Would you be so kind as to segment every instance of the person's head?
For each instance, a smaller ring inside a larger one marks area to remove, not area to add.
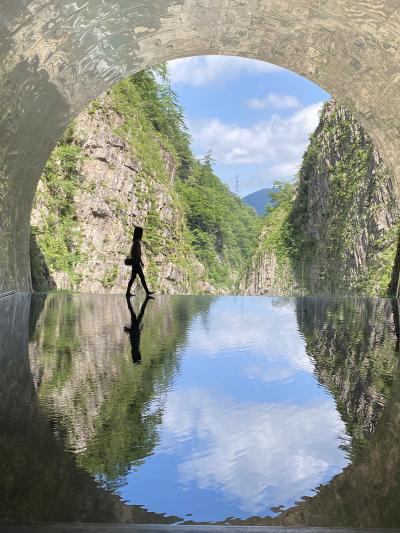
[[[136,226],[134,230],[133,239],[141,239],[143,234],[143,228],[139,227]]]

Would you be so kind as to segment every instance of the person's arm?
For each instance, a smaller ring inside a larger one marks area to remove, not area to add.
[[[140,258],[140,264],[143,268],[144,264],[142,258],[142,248],[141,243],[139,240],[139,244]]]

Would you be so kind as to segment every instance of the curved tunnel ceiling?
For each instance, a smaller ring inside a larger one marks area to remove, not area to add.
[[[356,117],[366,129],[397,178],[397,186],[400,190],[400,5],[396,0],[243,0],[3,0],[0,7],[0,243],[0,290],[30,290],[29,229],[31,207],[38,179],[49,154],[66,126],[86,104],[120,79],[142,68],[172,59],[198,54],[219,54],[236,55],[268,61],[292,70],[318,84],[351,109]]]

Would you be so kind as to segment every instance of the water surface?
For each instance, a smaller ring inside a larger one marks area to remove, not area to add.
[[[358,510],[353,501],[373,500],[373,489],[365,496],[367,475],[382,492],[390,481],[399,495],[397,484],[384,469],[386,446],[392,446],[392,477],[396,479],[397,441],[391,433],[397,405],[397,303],[384,299],[225,297],[159,297],[148,302],[133,298],[130,308],[121,296],[69,295],[17,296],[0,302],[0,315],[4,341],[0,346],[2,415],[1,420],[3,492],[0,505],[2,521],[103,520],[164,523],[213,522],[379,527],[400,525],[398,513],[387,500],[374,503],[379,509]],[[371,466],[368,454],[373,454],[375,464]]]

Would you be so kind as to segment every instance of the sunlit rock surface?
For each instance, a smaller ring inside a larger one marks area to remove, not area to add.
[[[147,281],[152,290],[171,294],[184,293],[213,292],[213,287],[204,280],[205,268],[185,246],[185,223],[183,210],[176,200],[173,188],[176,166],[174,157],[155,140],[152,151],[154,160],[158,156],[164,166],[166,177],[165,182],[144,167],[148,163],[135,154],[135,148],[124,139],[120,131],[124,124],[124,117],[115,109],[116,105],[112,95],[105,94],[80,114],[68,128],[69,142],[78,155],[75,162],[70,164],[76,176],[76,189],[69,200],[69,205],[74,211],[74,225],[70,232],[71,249],[75,245],[75,255],[81,258],[73,269],[73,277],[46,264],[40,246],[40,240],[33,234],[31,248],[32,281],[34,290],[45,292],[54,288],[97,293],[125,293],[131,269],[124,266],[124,259],[130,252],[134,225],[144,226],[152,213],[157,220],[157,233],[151,228],[144,231],[158,241],[156,252],[144,242],[142,249]],[[51,218],[54,207],[53,195],[57,196],[58,190],[51,189],[43,178],[39,182],[32,213],[31,222],[35,232],[41,232]],[[53,162],[57,162],[57,155],[52,154]],[[55,167],[63,177],[60,165]]]
[[[344,106],[331,100],[323,105],[318,126],[311,136],[298,173],[298,181],[292,191],[292,199],[286,203],[280,203],[279,208],[268,215],[260,235],[258,244],[247,273],[241,283],[242,290],[247,294],[359,294],[384,296],[396,293],[396,287],[389,287],[398,241],[398,229],[400,217],[400,201],[395,192],[394,179],[365,131]],[[274,226],[275,220],[282,221],[282,226]],[[397,283],[398,273],[392,275]]]

